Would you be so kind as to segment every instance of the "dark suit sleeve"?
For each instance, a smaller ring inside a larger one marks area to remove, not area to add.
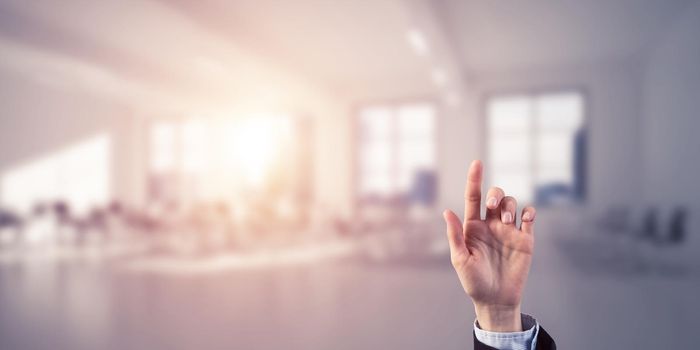
[[[536,350],[556,350],[556,345],[554,341],[541,325],[537,337]],[[478,341],[475,334],[473,332],[474,348],[476,350],[499,350],[484,344]]]

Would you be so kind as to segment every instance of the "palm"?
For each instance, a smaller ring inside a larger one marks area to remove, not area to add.
[[[523,233],[512,225],[504,225],[501,221],[497,220],[471,220],[466,222],[466,244],[468,255],[461,260],[455,267],[461,282],[466,292],[477,302],[493,303],[503,305],[514,305],[518,303],[528,272],[531,260],[533,248],[532,236]]]
[[[471,166],[465,194],[465,221],[464,226],[453,212],[447,210],[444,215],[448,225],[448,232],[452,261],[465,292],[478,304],[509,306],[519,305],[522,292],[530,266],[534,247],[533,230],[534,208],[528,207],[524,209],[521,229],[515,226],[515,211],[517,204],[514,198],[505,196],[500,188],[492,188],[486,197],[490,200],[485,219],[481,218],[480,210],[481,204],[481,164],[477,162]]]

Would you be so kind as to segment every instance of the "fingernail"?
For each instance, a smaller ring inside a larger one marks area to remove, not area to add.
[[[493,208],[497,205],[497,199],[494,197],[492,197],[488,199],[487,204],[488,207]]]
[[[503,216],[503,222],[507,224],[510,224],[512,221],[512,214],[509,212],[505,212]]]
[[[527,212],[523,214],[522,219],[524,221],[530,221],[531,218],[531,214],[528,212]]]

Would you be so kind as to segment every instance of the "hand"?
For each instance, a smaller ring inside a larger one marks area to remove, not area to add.
[[[514,197],[506,197],[502,189],[494,187],[488,191],[486,219],[482,220],[480,212],[481,200],[482,165],[477,159],[470,165],[465,192],[465,221],[463,225],[459,218],[450,210],[444,211],[452,262],[463,288],[473,301],[480,328],[488,331],[505,332],[522,331],[520,311],[521,297],[531,263],[534,244],[533,234],[535,211],[533,207],[523,208],[520,229],[516,227],[516,213],[517,203]]]

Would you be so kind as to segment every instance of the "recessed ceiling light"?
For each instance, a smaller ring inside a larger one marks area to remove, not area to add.
[[[407,40],[410,45],[419,56],[426,56],[429,52],[429,47],[426,39],[424,35],[420,30],[414,28],[407,31]]]

